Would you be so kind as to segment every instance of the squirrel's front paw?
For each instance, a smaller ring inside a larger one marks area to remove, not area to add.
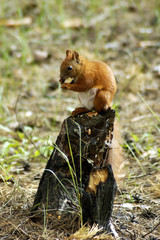
[[[61,88],[64,89],[70,89],[70,84],[69,83],[65,83],[61,85]]]

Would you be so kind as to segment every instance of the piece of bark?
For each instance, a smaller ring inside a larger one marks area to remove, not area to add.
[[[32,209],[34,213],[38,209],[46,209],[54,213],[59,217],[64,214],[70,214],[77,211],[77,204],[80,204],[82,208],[82,213],[84,222],[97,223],[101,226],[107,227],[108,225],[112,210],[116,189],[116,183],[112,171],[111,166],[106,164],[110,145],[112,141],[115,113],[113,109],[108,109],[105,114],[101,115],[96,113],[88,113],[73,117],[72,116],[65,119],[62,125],[61,130],[54,146],[53,152],[48,162],[39,184]],[[73,171],[70,170],[72,167]]]

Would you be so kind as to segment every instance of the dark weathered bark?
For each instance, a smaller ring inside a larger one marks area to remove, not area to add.
[[[55,144],[53,152],[48,162],[45,170],[42,176],[37,192],[33,206],[32,211],[35,211],[43,206],[47,209],[58,214],[62,214],[62,211],[68,214],[75,209],[79,198],[82,209],[84,222],[88,221],[91,223],[97,223],[103,226],[107,226],[111,214],[116,188],[116,183],[114,179],[111,167],[107,165],[107,160],[109,149],[108,141],[110,144],[112,140],[115,112],[109,108],[108,111],[103,115],[98,114],[93,116],[86,114],[80,115],[76,117],[70,117],[65,120],[62,125],[61,130]],[[108,174],[108,178],[103,182],[100,181],[96,187],[96,192],[87,191],[90,175],[94,171],[98,171],[102,169]],[[73,178],[69,167],[69,163],[73,170]],[[76,183],[76,189],[73,185],[74,180]]]
[[[110,165],[107,166],[108,170],[108,178],[106,182],[102,183],[100,183],[97,187],[97,192],[95,196],[95,194],[91,194],[85,191],[84,191],[82,200],[83,212],[83,218],[84,222],[88,221],[88,219],[91,224],[96,223],[100,224],[99,225],[104,227],[107,228],[111,216],[113,205],[114,198],[116,193],[116,184],[111,167]]]

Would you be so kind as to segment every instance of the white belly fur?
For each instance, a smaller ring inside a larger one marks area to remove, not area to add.
[[[84,92],[79,93],[79,97],[80,103],[81,103],[83,107],[85,107],[90,110],[92,110],[94,106],[94,99],[97,93],[98,89],[94,88],[93,88],[89,90]]]

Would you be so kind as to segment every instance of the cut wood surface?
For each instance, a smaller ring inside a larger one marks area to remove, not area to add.
[[[58,137],[54,145],[54,149],[45,169],[39,184],[32,210],[34,212],[39,209],[46,209],[59,217],[63,217],[63,214],[75,214],[75,212],[82,212],[83,222],[98,223],[99,225],[107,227],[111,215],[116,188],[116,183],[113,175],[111,166],[107,164],[107,159],[109,151],[109,147],[112,141],[114,124],[115,113],[113,109],[108,109],[106,113],[102,115],[91,112],[74,117],[71,116],[64,120]]]

